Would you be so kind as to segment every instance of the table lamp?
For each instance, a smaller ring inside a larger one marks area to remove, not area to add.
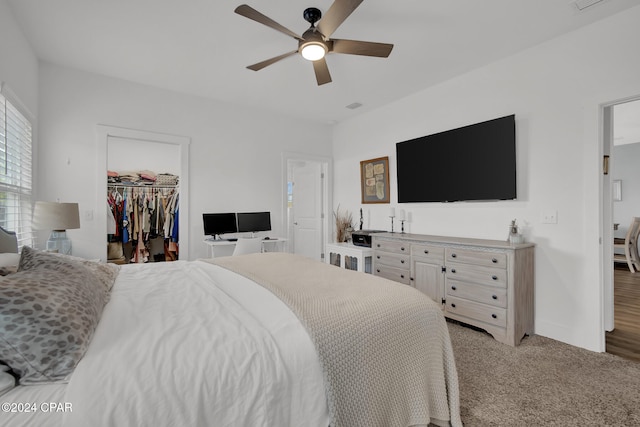
[[[33,228],[41,230],[52,230],[49,239],[46,244],[46,251],[55,252],[71,255],[71,240],[66,237],[66,230],[80,228],[79,209],[77,203],[65,203],[37,201],[34,206],[33,219]]]

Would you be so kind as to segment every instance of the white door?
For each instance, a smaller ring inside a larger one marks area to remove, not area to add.
[[[322,163],[314,161],[291,160],[289,164],[290,194],[289,204],[290,214],[290,229],[294,253],[310,257],[320,261],[323,248],[322,234],[323,190],[323,182]]]

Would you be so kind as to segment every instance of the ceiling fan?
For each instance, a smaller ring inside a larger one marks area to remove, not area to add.
[[[388,57],[393,48],[393,44],[341,39],[331,39],[330,37],[349,15],[361,4],[363,0],[335,0],[326,13],[324,17],[319,9],[311,7],[304,10],[303,18],[312,25],[300,36],[247,5],[245,4],[239,6],[235,9],[235,13],[260,23],[296,39],[298,43],[297,49],[249,66],[247,68],[256,71],[297,53],[301,54],[305,59],[312,61],[318,86],[332,81],[325,58],[326,53],[335,53],[359,55],[378,57]],[[319,21],[317,28],[315,24]]]

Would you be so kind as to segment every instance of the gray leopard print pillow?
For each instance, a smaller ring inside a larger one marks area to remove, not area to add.
[[[104,292],[108,295],[119,272],[121,266],[110,263],[103,263],[63,254],[39,251],[28,247],[23,247],[18,267],[18,271],[31,270],[39,268],[52,269],[60,269],[64,270],[69,263],[73,264],[73,262],[79,263],[90,269],[103,287]]]
[[[19,377],[20,384],[32,384],[64,380],[73,370],[86,351],[102,313],[103,308],[109,297],[102,282],[90,268],[79,262],[28,248],[24,248],[18,273],[0,278],[0,360],[11,368]]]

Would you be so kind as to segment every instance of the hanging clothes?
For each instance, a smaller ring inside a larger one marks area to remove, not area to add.
[[[127,186],[120,184],[108,184],[107,198],[109,214],[109,230],[108,241],[113,242],[130,243],[132,249],[129,262],[138,263],[148,262],[151,258],[150,249],[150,240],[156,238],[163,238],[165,247],[165,260],[178,260],[179,222],[179,190],[177,186],[173,188],[157,188],[150,185],[140,186]],[[110,220],[113,215],[113,224]]]

